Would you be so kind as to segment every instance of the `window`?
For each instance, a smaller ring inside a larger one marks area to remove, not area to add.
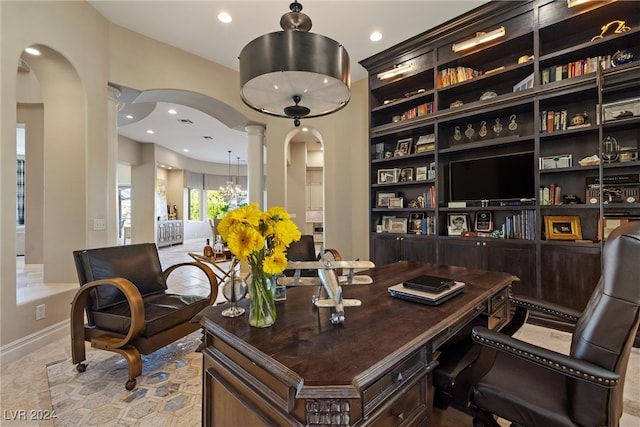
[[[188,220],[201,220],[201,198],[202,190],[198,189],[189,188],[189,215]]]

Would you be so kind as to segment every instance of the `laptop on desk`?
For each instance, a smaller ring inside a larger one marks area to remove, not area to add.
[[[451,285],[436,293],[427,292],[411,288],[406,286],[402,283],[389,287],[388,291],[392,297],[428,305],[438,305],[450,299],[459,294],[464,290],[465,284],[462,282],[454,281]]]

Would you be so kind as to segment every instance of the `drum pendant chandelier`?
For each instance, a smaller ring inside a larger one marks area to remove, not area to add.
[[[290,12],[283,15],[280,21],[281,31],[266,34],[253,40],[242,49],[239,58],[241,97],[245,104],[256,110],[269,115],[294,119],[294,125],[299,127],[301,118],[318,117],[332,113],[344,107],[350,99],[349,55],[341,44],[327,37],[309,32],[312,25],[311,20],[306,14],[301,13],[302,5],[295,0],[290,6]]]

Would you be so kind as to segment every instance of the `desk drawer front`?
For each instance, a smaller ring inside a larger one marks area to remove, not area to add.
[[[509,288],[505,288],[500,292],[492,297],[490,301],[489,308],[489,313],[492,314],[497,311],[500,307],[508,301],[509,295]]]
[[[426,401],[423,390],[425,389],[424,382],[431,376],[427,376],[411,387],[396,401],[382,411],[368,426],[372,427],[411,426],[423,423],[428,416]]]
[[[363,401],[365,416],[366,416],[391,394],[395,392],[417,374],[425,371],[428,365],[426,359],[426,350],[424,347],[403,361],[398,364],[388,372],[363,391]]]

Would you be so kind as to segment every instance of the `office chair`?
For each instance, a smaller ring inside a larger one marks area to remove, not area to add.
[[[474,426],[498,426],[494,415],[512,422],[512,426],[544,427],[593,426],[617,426],[623,410],[623,387],[630,354],[638,328],[640,316],[640,222],[630,222],[613,230],[603,248],[603,273],[583,313],[527,298],[512,297],[512,304],[523,309],[540,311],[547,315],[576,323],[568,356],[512,338],[508,335],[479,326],[473,328],[471,336],[473,341],[479,345],[479,356],[452,381],[454,406],[461,408],[474,415]]]

